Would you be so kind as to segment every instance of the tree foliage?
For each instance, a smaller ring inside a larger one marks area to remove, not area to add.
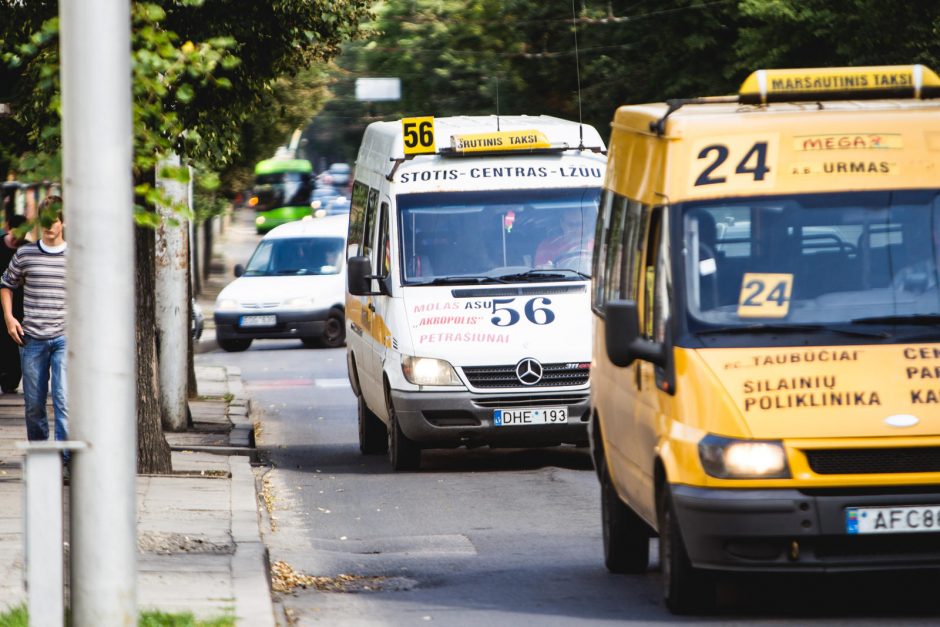
[[[501,114],[549,114],[577,120],[580,114],[604,134],[615,109],[621,104],[660,101],[670,98],[734,93],[748,73],[760,68],[924,63],[940,71],[940,4],[932,0],[897,2],[871,0],[584,0],[550,3],[528,0],[388,0],[375,6],[376,20],[367,26],[375,35],[349,47],[339,61],[343,70],[337,80],[349,82],[355,76],[396,76],[402,79],[403,100],[395,105],[377,103],[360,126],[378,116],[481,114],[495,114],[497,78]]]

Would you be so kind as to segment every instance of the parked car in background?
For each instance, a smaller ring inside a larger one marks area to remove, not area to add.
[[[345,343],[345,327],[344,306],[346,274],[344,250],[348,223],[348,214],[322,218],[309,218],[279,226],[268,233],[259,243],[246,266],[236,265],[235,270],[236,279],[221,291],[216,301],[214,315],[218,345],[226,352],[245,351],[255,339],[300,339],[305,346],[339,347]]]
[[[349,165],[345,163],[332,163],[328,169],[328,171],[333,180],[332,182],[335,187],[344,187],[349,185],[351,177],[351,169]]]
[[[318,182],[318,186],[314,190],[311,199],[311,210],[316,217],[323,217],[324,213],[316,213],[324,208],[336,198],[340,196],[340,192],[335,188],[330,185],[320,185]]]
[[[202,335],[204,327],[204,315],[201,306],[193,298],[191,301],[191,333],[193,340],[198,341]]]
[[[325,205],[324,210],[325,208],[326,215],[349,214],[351,205],[350,199],[345,196],[338,196]]]

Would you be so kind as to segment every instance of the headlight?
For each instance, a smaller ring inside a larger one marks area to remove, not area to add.
[[[699,454],[704,470],[708,475],[718,478],[741,479],[776,478],[790,478],[790,474],[785,449],[780,441],[737,440],[709,434],[699,442]]]
[[[315,303],[315,298],[310,296],[306,296],[304,297],[299,297],[287,299],[283,304],[287,307],[312,307]]]
[[[218,311],[229,311],[234,310],[238,308],[238,304],[236,300],[227,298],[217,300],[215,308]]]
[[[418,385],[436,385],[440,386],[451,385],[462,385],[450,363],[441,359],[404,356],[402,360],[402,370],[405,377],[409,382]]]
[[[255,221],[257,225],[261,225],[265,223],[266,219],[264,216],[258,216]]]
[[[311,202],[311,208],[315,210],[320,208],[322,204],[320,200],[315,200]]]

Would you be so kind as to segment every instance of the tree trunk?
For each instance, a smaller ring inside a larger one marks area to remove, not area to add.
[[[149,228],[137,226],[135,230],[136,256],[136,303],[137,319],[136,332],[137,346],[138,450],[138,474],[169,474],[172,470],[170,448],[163,434],[158,395],[157,364],[155,326],[155,232]]]

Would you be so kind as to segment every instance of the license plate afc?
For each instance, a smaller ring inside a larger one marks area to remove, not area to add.
[[[241,317],[240,326],[245,327],[255,327],[276,326],[276,315],[247,315]]]
[[[567,407],[543,407],[538,408],[496,409],[493,414],[494,426],[500,427],[507,426],[521,426],[568,423],[568,412]]]
[[[940,505],[918,505],[916,506],[877,507],[863,507],[849,508],[845,510],[846,533],[850,535],[873,534],[921,533],[940,532]]]

